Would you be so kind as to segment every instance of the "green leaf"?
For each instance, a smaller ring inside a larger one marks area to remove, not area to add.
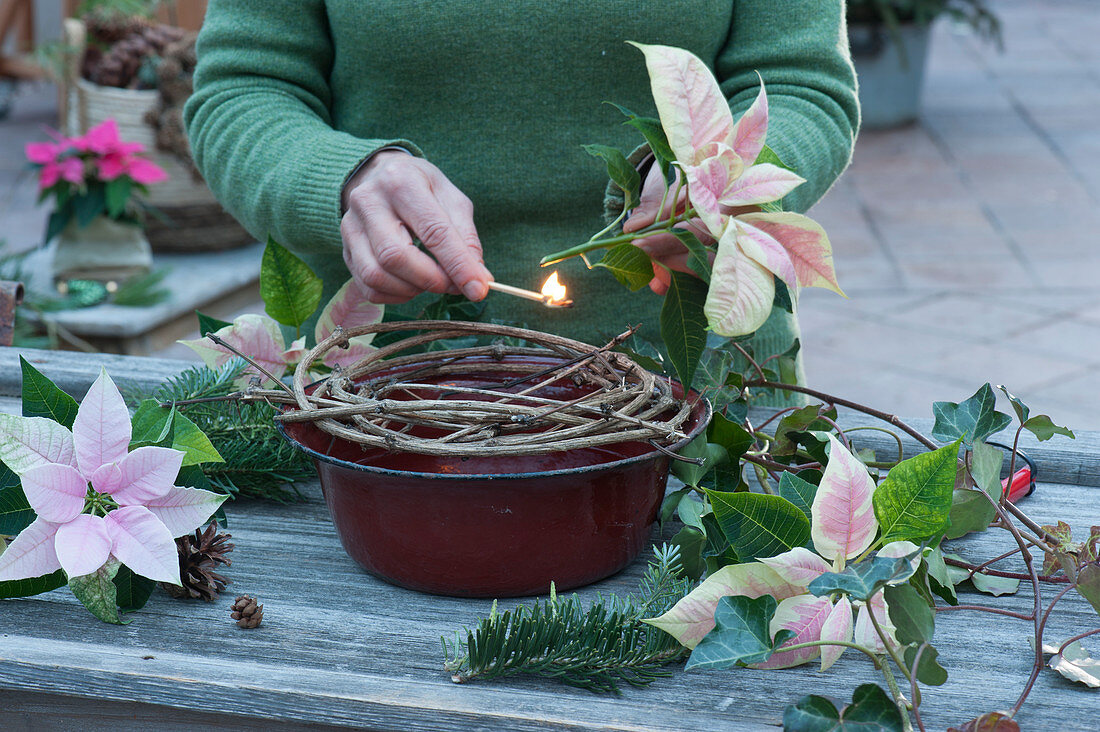
[[[154,399],[145,399],[139,405],[132,418],[132,426],[131,449],[137,444],[160,445],[169,439],[171,432],[171,422],[175,412],[174,408],[170,409],[164,408]]]
[[[92,186],[85,195],[76,197],[73,201],[73,209],[77,219],[78,226],[82,228],[87,226],[97,216],[104,213],[106,209],[106,204],[103,186]]]
[[[933,686],[943,685],[948,679],[948,672],[938,663],[938,652],[934,646],[927,645],[921,653],[919,663],[915,669],[917,679],[922,683]],[[904,658],[908,666],[912,668],[917,656],[919,646],[908,646],[904,652]]]
[[[679,548],[680,561],[686,577],[694,581],[699,579],[707,568],[703,558],[703,550],[706,546],[707,540],[703,532],[694,527],[685,526],[671,539],[670,544]]]
[[[1097,613],[1100,613],[1100,565],[1093,563],[1087,563],[1077,572],[1076,587],[1079,594],[1086,599]]]
[[[707,284],[692,275],[671,270],[669,289],[665,297],[660,317],[661,335],[680,382],[686,388],[692,384],[698,363],[706,344],[706,333],[707,321],[703,310],[708,288]]]
[[[981,572],[977,572],[970,577],[971,582],[977,590],[984,593],[999,596],[1013,594],[1019,589],[1020,579],[999,577],[985,574]]]
[[[778,493],[800,509],[805,514],[807,518],[812,520],[811,507],[817,490],[817,486],[786,470],[781,476],[778,488]]]
[[[640,248],[630,243],[624,243],[611,248],[595,266],[604,268],[611,272],[619,282],[632,291],[636,291],[646,286],[654,278],[653,263],[649,255]]]
[[[837,591],[847,592],[853,600],[866,600],[888,584],[905,580],[915,572],[910,561],[920,554],[917,552],[912,555],[897,558],[883,557],[876,557],[848,567],[840,573],[832,572],[824,573],[812,581],[808,587],[809,592],[818,597]]]
[[[65,586],[66,582],[65,574],[61,569],[47,575],[34,578],[16,580],[0,581],[0,599],[25,597],[37,595],[46,592]]]
[[[186,452],[182,465],[187,466],[205,463],[220,463],[225,461],[201,429],[185,416],[177,412],[173,418],[171,447]]]
[[[996,509],[982,492],[977,490],[961,489],[954,492],[949,516],[950,524],[945,533],[947,539],[956,539],[972,532],[985,530],[996,515]]]
[[[269,237],[262,259],[260,278],[260,292],[268,315],[281,324],[298,329],[317,309],[321,302],[323,282],[301,259]]]
[[[963,444],[968,447],[977,442],[981,442],[991,435],[1000,431],[1011,423],[1011,418],[1006,414],[996,411],[996,397],[989,383],[985,383],[973,396],[961,403],[943,402],[933,402],[935,421],[931,436],[944,442],[953,441],[963,437]]]
[[[932,551],[926,554],[923,559],[923,565],[927,571],[930,589],[951,605],[957,605],[958,602],[953,583],[950,576],[940,547],[935,547]]]
[[[793,314],[794,310],[794,304],[788,288],[784,282],[777,277],[775,280],[775,293],[773,297],[773,309],[779,309],[789,313]]]
[[[710,512],[710,508],[702,501],[692,496],[680,502],[677,508],[677,517],[687,526],[693,527],[701,531],[705,531],[702,519],[703,515]]]
[[[59,208],[52,212],[48,218],[44,241],[44,244],[48,244],[62,232],[73,217],[71,206]]]
[[[872,498],[875,516],[881,528],[881,544],[904,540],[916,542],[936,538],[947,528],[956,478],[959,440],[951,444],[932,452],[917,455],[894,466],[885,479],[876,489]]]
[[[67,428],[71,428],[78,409],[78,404],[75,399],[63,391],[31,365],[24,357],[20,355],[20,362],[22,373],[22,415],[26,417],[44,417],[57,422]]]
[[[730,461],[735,462],[739,460],[753,443],[753,436],[740,424],[729,419],[724,415],[715,413],[707,429],[707,441],[719,445],[726,450]]]
[[[618,109],[627,119],[624,124],[632,126],[640,132],[648,143],[663,174],[667,177],[669,170],[670,163],[675,160],[675,155],[671,149],[662,125],[658,119],[650,117],[640,117],[625,107],[613,102],[607,102]]]
[[[810,521],[800,508],[782,496],[746,492],[728,493],[707,490],[714,514],[730,544],[742,561],[749,561],[761,557],[771,557],[793,548],[805,545],[810,539]]]
[[[119,615],[117,603],[117,591],[113,580],[119,571],[120,563],[112,558],[102,567],[92,574],[70,578],[68,584],[74,595],[91,613],[104,622],[115,624],[126,624],[130,622]]]
[[[673,229],[670,233],[678,239],[688,250],[687,266],[693,272],[705,283],[710,284],[712,268],[709,256],[710,251],[698,238],[693,232],[683,229]]]
[[[132,180],[127,176],[121,176],[107,183],[105,190],[105,199],[107,212],[110,218],[116,219],[124,213],[132,191]]]
[[[206,436],[192,421],[174,409],[164,409],[156,400],[147,399],[142,401],[132,419],[132,435],[131,448],[142,445],[160,445],[183,451],[185,455],[182,463],[184,467],[202,463],[223,462],[222,458]]]
[[[788,165],[768,146],[764,144],[754,164],[761,164],[765,163],[772,164],[792,172],[796,172],[794,168]]]
[[[34,510],[30,507],[21,487],[19,477],[4,464],[0,462],[0,535],[13,536],[17,534],[32,523],[36,517]]]
[[[1075,439],[1075,435],[1070,429],[1055,424],[1048,415],[1036,415],[1023,423],[1023,427],[1033,433],[1039,441],[1045,441],[1051,439],[1056,433],[1067,437],[1071,439]]]
[[[804,697],[784,711],[783,722],[784,732],[902,732],[903,723],[900,713],[886,692],[874,684],[862,684],[854,690],[852,702],[839,713],[833,703],[824,697],[813,695]]]
[[[720,598],[715,610],[715,626],[698,644],[687,661],[686,670],[697,668],[729,668],[739,663],[757,663],[768,659],[778,646],[794,635],[793,631],[781,630],[773,641],[768,627],[777,607],[776,600],[768,594],[758,598],[752,599],[742,596],[727,596]]]
[[[156,586],[155,581],[136,574],[125,565],[121,565],[113,579],[113,583],[116,589],[116,602],[119,610],[124,613],[133,612],[144,607]]]
[[[909,583],[901,585],[890,585],[885,588],[884,595],[887,604],[889,617],[896,629],[895,636],[901,645],[918,644],[930,641],[934,633],[934,611]]]
[[[663,527],[677,511],[680,504],[692,491],[690,487],[685,487],[672,492],[666,495],[662,501],[658,516],[659,523]]]
[[[201,312],[196,311],[198,323],[198,329],[201,336],[205,336],[208,333],[213,333],[225,327],[231,326],[232,323],[211,317]]]
[[[1004,454],[994,446],[984,442],[979,442],[972,446],[970,461],[970,473],[976,485],[994,500],[1000,500],[1003,493],[1003,486],[1000,476],[1001,470],[1004,460]]]
[[[831,429],[831,425],[824,421],[818,419],[821,414],[821,405],[813,404],[795,410],[782,417],[775,431],[775,442],[771,451],[772,455],[777,456],[793,455],[797,451],[798,443],[796,438],[797,434],[811,429],[826,430]],[[829,410],[824,414],[835,420],[836,414],[835,410]]]
[[[1004,385],[998,385],[998,389],[1008,398],[1019,421],[1022,425],[1029,418],[1030,412],[1030,408],[1023,402],[1011,393],[1008,390]]]
[[[673,460],[671,466],[671,471],[675,477],[690,486],[697,486],[701,478],[706,475],[707,469],[701,464],[678,460]],[[697,436],[677,452],[680,456],[694,460],[705,460],[707,456],[707,439],[705,433]]]
[[[628,210],[637,206],[639,202],[639,193],[641,185],[640,175],[635,167],[629,162],[621,151],[613,147],[597,144],[582,145],[583,149],[594,157],[600,158],[605,162],[608,176],[624,193],[624,209]]]

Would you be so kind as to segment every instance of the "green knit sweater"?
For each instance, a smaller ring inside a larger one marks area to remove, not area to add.
[[[537,289],[548,272],[537,267],[540,256],[584,241],[600,228],[606,176],[601,164],[582,151],[581,144],[599,142],[631,151],[641,140],[607,101],[614,101],[642,114],[655,114],[643,57],[626,40],[685,47],[712,65],[736,117],[747,108],[757,92],[759,71],[768,90],[771,120],[767,143],[808,181],[784,202],[791,210],[805,210],[823,194],[849,162],[858,115],[854,75],[848,55],[841,0],[508,0],[217,0],[210,4],[199,41],[195,91],[184,112],[196,163],[220,201],[257,237],[271,236],[297,252],[325,278],[328,293],[349,277],[341,257],[341,189],[352,171],[381,146],[398,145],[428,158],[472,199],[487,266],[500,282]],[[594,342],[641,321],[654,338],[661,299],[647,290],[630,295],[603,270],[588,272],[578,259],[559,266],[577,306],[557,311],[495,293],[489,295],[490,316]],[[776,313],[759,335],[757,353],[784,351],[798,332],[795,320]]]

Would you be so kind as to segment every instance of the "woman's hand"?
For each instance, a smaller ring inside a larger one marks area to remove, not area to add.
[[[481,245],[473,221],[473,206],[469,199],[450,182],[440,170],[429,162],[399,150],[377,152],[349,181],[344,192],[345,213],[341,222],[344,260],[367,300],[380,304],[405,302],[423,292],[462,294],[475,302],[487,295],[487,283],[493,279],[483,262]],[[427,253],[413,243],[414,237],[424,244]]]

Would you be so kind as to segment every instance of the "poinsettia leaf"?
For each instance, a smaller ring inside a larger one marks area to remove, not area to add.
[[[829,434],[830,451],[827,465],[811,506],[813,546],[821,556],[830,561],[840,557],[850,559],[859,555],[872,543],[878,528],[871,498],[876,488],[865,466],[833,435]]]
[[[814,695],[804,697],[784,710],[783,725],[785,732],[902,732],[903,723],[900,713],[890,697],[876,684],[863,684],[855,689],[851,703],[841,712],[826,698]]]
[[[780,631],[773,640],[768,627],[778,605],[772,596],[765,595],[754,599],[741,596],[722,597],[718,602],[715,610],[714,627],[693,650],[686,664],[686,670],[697,669],[729,668],[739,663],[745,664],[763,661],[770,657],[777,646],[794,635],[791,631]]]
[[[1036,415],[1028,419],[1023,423],[1023,427],[1033,433],[1039,441],[1044,441],[1049,440],[1056,434],[1065,436],[1071,439],[1075,439],[1074,433],[1069,429],[1054,423],[1048,415]]]
[[[778,488],[778,494],[788,500],[802,511],[809,519],[811,515],[811,506],[817,490],[817,486],[786,470],[781,476]]]
[[[932,639],[934,632],[934,611],[910,584],[887,585],[883,593],[887,603],[889,617],[895,628],[895,638],[903,645],[924,643]]]
[[[632,291],[636,291],[648,285],[654,276],[652,260],[648,254],[639,247],[631,243],[624,243],[611,248],[595,266],[607,269],[619,282]]]
[[[133,182],[129,177],[124,175],[114,179],[105,185],[105,201],[108,217],[117,219],[124,213],[133,189]]]
[[[778,278],[775,283],[775,293],[773,299],[773,309],[779,309],[789,313],[793,314],[794,310],[794,303],[789,289],[785,283]]]
[[[70,578],[68,584],[74,595],[91,613],[103,622],[122,625],[131,622],[119,615],[117,601],[117,590],[113,581],[121,565],[117,560],[111,559],[102,567],[91,574]]]
[[[920,645],[911,645],[904,650],[904,658],[907,665],[914,670],[918,680],[922,683],[933,686],[942,686],[948,679],[948,673],[938,662],[938,650],[929,644],[924,646],[923,651],[920,651],[919,664],[917,656]]]
[[[42,417],[50,419],[71,430],[79,406],[75,399],[63,391],[31,365],[24,357],[19,357],[22,374],[22,416],[27,417]]]
[[[781,600],[769,627],[771,631],[777,634],[782,630],[789,630],[794,634],[787,642],[781,643],[774,654],[768,659],[750,664],[755,668],[768,669],[787,668],[797,666],[817,658],[821,652],[821,647],[813,646],[785,651],[784,646],[794,646],[821,640],[821,635],[827,621],[831,615],[834,606],[830,598],[812,596],[803,594]]]
[[[49,215],[47,222],[46,230],[43,243],[47,244],[60,235],[72,219],[74,215],[72,205],[60,206]]]
[[[785,250],[792,264],[798,287],[818,287],[830,290],[844,296],[838,282],[833,262],[833,254],[829,238],[821,225],[805,215],[789,212],[767,212],[739,215],[736,220],[745,228],[760,232],[776,242]]]
[[[685,526],[671,538],[670,544],[679,548],[680,561],[685,577],[694,581],[699,579],[707,568],[703,558],[703,550],[707,541],[706,537],[703,532],[693,526]]]
[[[22,489],[19,477],[4,464],[0,462],[0,535],[14,536],[32,523],[37,516],[26,499]]]
[[[587,153],[604,161],[608,176],[612,182],[624,192],[624,207],[627,211],[637,206],[640,199],[641,178],[636,168],[629,162],[621,151],[614,147],[598,144],[587,144],[582,146]]]
[[[687,648],[694,648],[699,642],[714,626],[715,609],[720,598],[727,596],[740,596],[756,598],[768,595],[778,601],[802,593],[804,588],[786,582],[775,571],[761,563],[754,562],[725,566],[709,574],[705,580],[668,611],[658,618],[644,619],[645,623],[658,627],[674,637]]]
[[[958,469],[958,452],[960,439],[933,452],[919,454],[894,466],[873,494],[874,513],[882,532],[882,544],[903,540],[918,542],[938,537],[947,528]]]
[[[85,195],[76,197],[73,201],[73,208],[77,221],[78,226],[82,228],[87,226],[98,216],[104,213],[106,209],[106,200],[103,186],[91,186]]]
[[[136,574],[125,565],[121,565],[113,580],[116,590],[116,603],[120,612],[126,613],[138,610],[145,606],[156,586],[156,582]]]
[[[685,229],[673,229],[670,233],[674,236],[687,248],[689,255],[687,261],[688,268],[693,272],[704,282],[709,284],[711,280],[712,268],[710,261],[710,256],[713,252],[705,246],[693,232]]]
[[[793,548],[805,545],[810,540],[810,521],[798,507],[782,496],[746,492],[726,493],[707,490],[714,513],[725,535],[741,560],[748,561],[761,557],[771,557]]]
[[[996,397],[989,383],[985,383],[974,395],[961,403],[941,401],[932,403],[935,420],[931,436],[946,443],[962,437],[964,446],[969,447],[1006,428],[1011,422],[1009,415],[996,411]]]
[[[772,164],[790,171],[797,172],[793,167],[788,165],[776,154],[772,148],[765,144],[761,149],[759,154],[753,164]]]
[[[39,577],[15,580],[0,581],[0,599],[27,597],[44,593],[65,586],[67,581],[63,570],[58,570],[50,574]]]
[[[269,237],[262,259],[260,277],[260,292],[265,305],[265,311],[271,318],[284,325],[297,329],[316,311],[321,302],[323,282],[301,259]]]
[[[729,225],[719,240],[717,251],[712,267],[710,286],[705,301],[704,310],[709,328],[719,335],[729,337],[746,336],[756,332],[768,320],[774,299],[776,277],[772,272],[748,256],[737,243],[737,226]]]
[[[660,331],[671,361],[681,384],[687,387],[691,385],[701,356],[706,345],[707,319],[703,311],[708,291],[707,284],[689,274],[671,271],[668,291],[665,296],[660,316]]]
[[[204,336],[208,333],[216,333],[223,328],[231,327],[232,323],[209,316],[199,311],[195,311],[198,322],[198,328],[200,336]]]
[[[823,596],[832,592],[841,591],[846,593],[854,600],[866,600],[889,584],[902,582],[912,575],[914,571],[910,560],[919,553],[904,557],[876,557],[845,568],[842,572],[830,572],[822,575],[809,584],[808,591],[815,596]]]

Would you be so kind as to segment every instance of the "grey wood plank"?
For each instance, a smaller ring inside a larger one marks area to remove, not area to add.
[[[6,347],[0,347],[0,396],[17,397],[21,392],[21,372],[19,357],[23,357],[62,389],[77,399],[81,399],[102,368],[106,369],[119,388],[150,391],[195,363],[183,360],[101,354]]]

